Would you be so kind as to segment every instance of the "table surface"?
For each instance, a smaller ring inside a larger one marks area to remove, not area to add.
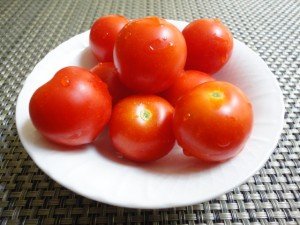
[[[40,1],[36,0],[20,1],[0,0],[0,98],[1,102],[0,127],[0,224],[164,224],[296,224],[300,224],[300,99],[300,1],[294,0],[253,1],[249,0],[212,0],[190,0],[98,1],[74,1],[68,0]],[[98,16],[114,13],[122,14],[130,18],[135,18],[150,15],[157,15],[165,18],[188,21],[202,17],[218,17],[229,26],[235,37],[245,43],[264,59],[276,77],[284,95],[286,111],[284,129],[276,149],[264,167],[245,183],[214,200],[191,206],[159,210],[145,210],[120,208],[93,201],[77,195],[61,186],[52,180],[37,167],[25,151],[18,137],[15,122],[15,107],[17,97],[27,76],[33,68],[50,50],[71,37],[88,29]]]

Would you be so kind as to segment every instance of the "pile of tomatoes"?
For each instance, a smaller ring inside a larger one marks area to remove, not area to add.
[[[251,132],[253,120],[252,106],[248,99],[240,89],[229,83],[215,80],[212,74],[220,70],[230,58],[233,47],[233,38],[227,27],[218,19],[199,19],[191,22],[181,33],[175,26],[163,19],[156,17],[149,17],[131,20],[119,15],[111,15],[102,17],[95,21],[91,28],[90,35],[90,48],[99,62],[94,68],[88,69],[73,66],[64,68],[58,71],[51,80],[36,90],[30,101],[29,109],[32,122],[38,131],[49,140],[59,144],[74,146],[87,144],[93,142],[108,124],[111,142],[116,150],[127,159],[139,162],[147,162],[156,160],[168,154],[172,149],[176,140],[182,148],[185,155],[192,156],[204,161],[224,161],[236,155],[243,147]]]

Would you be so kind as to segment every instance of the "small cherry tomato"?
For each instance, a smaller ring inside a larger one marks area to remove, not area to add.
[[[199,19],[192,22],[184,28],[183,32],[182,32],[185,38],[187,46],[187,54],[186,69],[191,70],[197,70],[212,74],[216,72],[222,68],[226,63],[229,59],[231,55],[233,47],[233,38],[231,33],[227,27],[218,19]]]
[[[107,15],[109,16],[104,16],[97,19],[93,24],[91,28],[89,37],[90,41],[90,46],[93,53],[99,62],[113,62],[113,50],[116,38],[120,30],[126,25],[128,21],[125,17],[118,15]]]
[[[179,98],[190,91],[195,87],[200,84],[210,81],[214,81],[215,79],[209,75],[205,73],[198,71],[192,70],[188,70],[190,71],[184,71],[182,72],[180,77],[177,77],[175,81],[170,87],[160,95],[163,97],[167,100],[174,106]]]
[[[172,127],[173,115],[174,109],[167,101],[160,97],[152,95],[135,95],[123,99],[114,106],[110,123],[110,136],[114,147],[127,159],[138,162],[147,162],[156,160],[168,154],[174,146],[175,140]]]
[[[107,62],[103,63],[100,63],[93,68],[92,67],[91,72],[95,74],[103,81],[107,84],[108,88],[109,91],[112,97],[112,103],[114,104],[120,100],[132,94],[132,91],[131,91],[119,80],[118,73],[112,62]]]
[[[114,63],[120,75],[120,79],[127,87],[138,92],[152,94],[163,91],[169,87],[174,81],[176,77],[180,74],[184,67],[186,59],[186,44],[182,33],[174,26],[165,20],[157,17],[148,17],[140,19],[134,20],[128,23],[120,32],[117,38],[114,50]]]
[[[30,100],[29,109],[31,119],[33,124],[40,133],[48,139],[57,143],[72,146],[86,144],[91,142],[97,137],[109,120],[111,112],[111,98],[105,83],[87,70],[73,66],[64,68],[58,71],[52,79],[36,90]]]
[[[174,130],[176,138],[179,144],[183,149],[185,154],[207,161],[223,161],[233,157],[241,151],[245,144],[251,132],[253,121],[253,115],[251,103],[242,91],[233,85],[226,82],[216,81],[211,81],[199,85],[190,92],[179,99],[176,105],[174,117]]]

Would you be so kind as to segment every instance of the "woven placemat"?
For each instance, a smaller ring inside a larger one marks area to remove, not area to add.
[[[300,155],[300,38],[300,0],[276,0],[272,1],[230,0],[178,0],[110,1],[75,1],[67,0],[43,1],[35,0],[21,1],[0,0],[0,98],[1,102],[0,129],[0,224],[140,224],[273,224],[300,224]],[[156,15],[172,19],[189,21],[201,17],[219,17],[229,26],[235,37],[248,45],[264,59],[278,80],[285,98],[286,115],[284,129],[277,148],[264,167],[244,184],[212,201],[191,206],[160,210],[145,210],[120,208],[96,202],[77,195],[59,185],[37,168],[24,149],[18,137],[15,124],[15,108],[17,96],[27,75],[40,60],[52,49],[69,38],[88,29],[97,17],[111,13],[118,13],[133,18],[149,15]]]

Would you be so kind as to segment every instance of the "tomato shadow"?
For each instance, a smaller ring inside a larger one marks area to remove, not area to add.
[[[96,65],[97,65],[98,62],[96,58],[93,54],[90,48],[88,47],[87,47],[80,53],[79,57],[78,62],[79,60],[79,66],[81,66],[82,67],[90,70],[92,68]]]
[[[183,154],[181,149],[177,144],[173,149],[168,155],[154,162],[148,163],[138,163],[132,162],[123,158],[118,154],[116,150],[112,145],[109,135],[108,129],[106,128],[94,143],[94,145],[100,155],[110,160],[123,165],[137,167],[149,173],[165,174],[174,175],[197,173],[200,173],[218,167],[221,163],[209,163],[203,162],[197,159],[192,157],[188,157]]]
[[[193,157],[189,157],[185,156],[182,152],[182,149],[176,144],[172,151],[168,155],[161,159],[146,165],[142,168],[145,170],[152,173],[167,174],[178,174],[176,175],[185,174],[200,173],[206,171],[207,171],[219,166],[219,163],[209,163],[201,161]]]
[[[121,164],[129,166],[139,166],[142,165],[134,162],[132,162],[127,160],[122,157],[113,146],[111,142],[111,140],[109,136],[109,130],[107,126],[100,135],[94,142],[93,144],[98,153],[102,156],[110,160],[119,164]]]
[[[70,152],[74,153],[75,152],[83,151],[87,149],[88,145],[76,146],[72,146],[60,145],[50,141],[40,134],[33,125],[31,121],[31,120],[28,119],[21,128],[20,132],[22,135],[25,142],[30,145],[34,145],[37,148],[43,150],[41,149],[46,149],[51,151]]]

